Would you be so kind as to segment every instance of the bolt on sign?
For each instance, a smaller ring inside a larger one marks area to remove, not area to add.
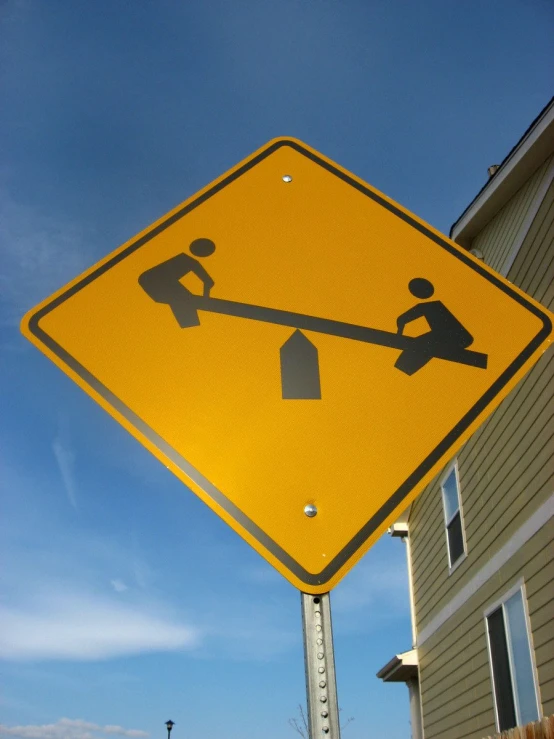
[[[329,591],[379,537],[539,358],[550,340],[553,316],[529,297],[407,210],[303,143],[286,138],[273,140],[29,312],[22,322],[23,333],[179,477],[192,490],[300,590],[313,594]]]

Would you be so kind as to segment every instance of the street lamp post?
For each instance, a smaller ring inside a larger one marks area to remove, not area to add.
[[[170,739],[170,737],[171,731],[174,725],[174,722],[170,720],[168,720],[165,724],[167,728],[168,735],[168,739]]]

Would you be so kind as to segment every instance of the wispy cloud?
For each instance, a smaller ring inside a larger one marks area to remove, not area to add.
[[[114,590],[119,593],[124,592],[128,590],[128,587],[122,580],[118,579],[113,579],[109,582]]]
[[[69,501],[73,508],[77,509],[76,486],[75,476],[74,472],[75,456],[73,452],[69,447],[67,443],[63,443],[60,437],[56,437],[52,444],[52,448],[60,473],[63,483],[65,491]]]
[[[404,546],[398,541],[381,540],[355,567],[333,592],[332,605],[335,612],[346,629],[369,630],[382,620],[397,616],[404,618],[409,608],[407,569]]]
[[[76,223],[60,222],[51,216],[40,212],[35,208],[17,201],[4,186],[0,186],[0,221],[3,234],[0,243],[0,259],[2,266],[0,277],[0,293],[3,305],[2,322],[6,325],[16,325],[25,311],[47,295],[84,270],[93,260],[91,250],[86,248],[83,230]]]
[[[259,565],[244,568],[239,572],[244,581],[258,585],[266,585],[270,587],[282,582],[282,576],[268,564],[264,563],[260,563]]]
[[[269,610],[251,608],[245,603],[241,608],[237,608],[235,613],[226,614],[223,620],[214,618],[209,614],[204,618],[207,632],[206,648],[198,652],[196,656],[207,659],[220,659],[222,655],[235,661],[269,662],[285,654],[299,645],[301,636],[296,624],[279,623]]]
[[[0,735],[5,735],[19,737],[23,739],[99,739],[107,735],[128,737],[132,739],[142,739],[150,736],[147,732],[135,729],[128,729],[115,725],[101,725],[80,719],[61,718],[54,724],[9,726],[0,724]]]
[[[0,612],[0,658],[22,668],[68,660],[94,661],[151,652],[185,651],[194,659],[222,659],[222,655],[234,661],[267,661],[279,658],[300,644],[297,609],[290,610],[291,587],[268,566],[257,562],[257,555],[251,554],[246,565],[241,545],[235,548],[231,540],[216,543],[209,537],[202,543],[185,536],[179,547],[188,563],[183,569],[185,585],[174,580],[174,558],[169,563],[154,545],[148,521],[135,535],[128,536],[127,523],[117,518],[104,537],[89,527],[88,510],[77,519],[69,515],[70,525],[59,527],[59,511],[53,513],[47,503],[59,484],[58,479],[36,479],[26,468],[16,469],[9,455],[4,468],[6,489],[14,492],[10,526],[5,529],[2,543],[6,546],[5,565],[0,571],[0,586],[6,596],[6,606]],[[222,563],[239,576],[243,588],[236,588],[234,576],[215,590],[207,574]],[[66,443],[72,432],[60,424],[58,435]],[[203,572],[196,561],[211,563]],[[83,455],[77,453],[76,464]]]
[[[200,631],[192,626],[178,622],[158,609],[148,606],[135,604],[131,606],[123,605],[118,601],[69,592],[55,595],[39,596],[19,608],[0,607],[0,658],[8,660],[101,660],[119,656],[148,652],[190,649],[198,645],[200,640]]]
[[[153,572],[151,567],[150,567],[143,561],[135,559],[132,564],[132,570],[134,579],[139,588],[146,589],[153,578]]]

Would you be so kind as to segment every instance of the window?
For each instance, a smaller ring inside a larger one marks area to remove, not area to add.
[[[515,591],[510,591],[501,604],[494,607],[486,616],[489,651],[498,730],[502,731],[518,726],[522,726],[539,718],[539,710],[535,680],[522,587],[518,585]]]
[[[462,558],[465,553],[465,545],[464,541],[460,502],[459,483],[457,463],[454,463],[445,476],[441,484],[444,508],[447,544],[450,569]]]

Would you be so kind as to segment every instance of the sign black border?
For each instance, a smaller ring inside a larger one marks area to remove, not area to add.
[[[407,496],[433,466],[502,390],[551,332],[552,326],[549,316],[521,295],[428,228],[332,164],[293,140],[283,139],[274,142],[212,187],[179,210],[34,313],[28,322],[31,333],[112,406],[133,426],[191,479],[255,539],[302,582],[311,586],[324,585],[335,575],[382,523],[385,519]],[[307,571],[264,532],[207,479],[170,446],[152,429],[39,326],[40,320],[72,296],[197,207],[283,146],[288,146],[322,167],[406,222],[486,279],[541,320],[543,327],[535,337],[478,401],[402,484],[382,507],[321,572],[315,574]]]

